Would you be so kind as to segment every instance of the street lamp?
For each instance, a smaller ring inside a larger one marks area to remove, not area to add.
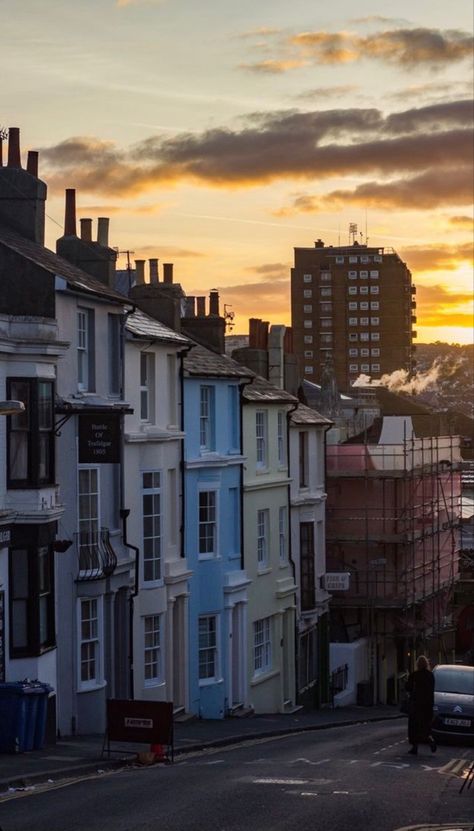
[[[14,400],[6,400],[4,401],[0,401],[0,415],[16,415],[20,414],[25,411],[25,406],[23,402]]]

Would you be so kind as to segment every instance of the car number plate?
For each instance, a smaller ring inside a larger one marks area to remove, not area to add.
[[[444,724],[446,725],[455,726],[470,727],[471,723],[470,720],[466,719],[449,718],[445,718],[444,720]]]

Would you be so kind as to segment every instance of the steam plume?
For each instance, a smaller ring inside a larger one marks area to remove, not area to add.
[[[370,386],[383,386],[396,393],[405,393],[416,395],[435,388],[439,382],[453,375],[465,362],[466,358],[458,358],[454,360],[448,356],[443,358],[439,357],[435,359],[428,370],[416,372],[413,376],[407,369],[399,369],[389,374],[385,374],[379,379],[371,379],[369,375],[361,374],[353,383],[353,387]]]

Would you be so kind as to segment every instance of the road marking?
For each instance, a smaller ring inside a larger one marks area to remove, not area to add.
[[[318,766],[322,764],[328,763],[332,762],[330,758],[323,759],[315,761],[311,760],[310,760],[303,757],[290,761],[289,764],[294,764],[303,763],[314,766]]]
[[[253,782],[255,784],[267,784],[290,785],[298,785],[311,784],[311,780],[300,779],[278,778],[262,778],[260,779],[254,779]]]

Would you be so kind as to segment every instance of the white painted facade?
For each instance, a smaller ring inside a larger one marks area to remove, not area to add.
[[[182,522],[182,479],[181,472],[183,433],[181,428],[182,412],[180,369],[181,361],[180,352],[188,344],[185,338],[139,312],[131,316],[126,325],[125,356],[125,396],[134,412],[125,416],[124,447],[124,507],[130,512],[127,519],[127,539],[138,548],[132,570],[134,575],[132,632],[133,680],[133,696],[138,699],[174,701],[175,711],[187,710],[189,697],[188,657],[188,579],[190,575],[183,553]],[[150,332],[161,330],[161,336],[145,336],[147,325],[151,326]],[[140,322],[139,335],[132,322],[138,315]]]
[[[296,589],[289,545],[289,489],[287,429],[287,414],[297,402],[292,396],[273,387],[265,381],[258,401],[250,399],[255,385],[249,385],[244,391],[243,418],[243,451],[247,459],[244,469],[243,523],[244,527],[244,558],[246,573],[251,582],[248,588],[248,657],[247,671],[249,687],[247,700],[256,712],[280,712],[293,708],[295,701],[295,595]],[[256,379],[255,388],[261,379]]]
[[[321,703],[320,697],[324,698],[324,688],[329,671],[327,651],[328,647],[327,633],[329,593],[322,587],[322,579],[326,572],[325,533],[325,510],[326,500],[325,477],[325,432],[331,423],[316,412],[300,404],[291,417],[289,436],[290,452],[291,548],[296,570],[297,593],[298,677],[298,694],[300,702],[315,705]],[[317,629],[324,618],[326,630],[324,634]]]

